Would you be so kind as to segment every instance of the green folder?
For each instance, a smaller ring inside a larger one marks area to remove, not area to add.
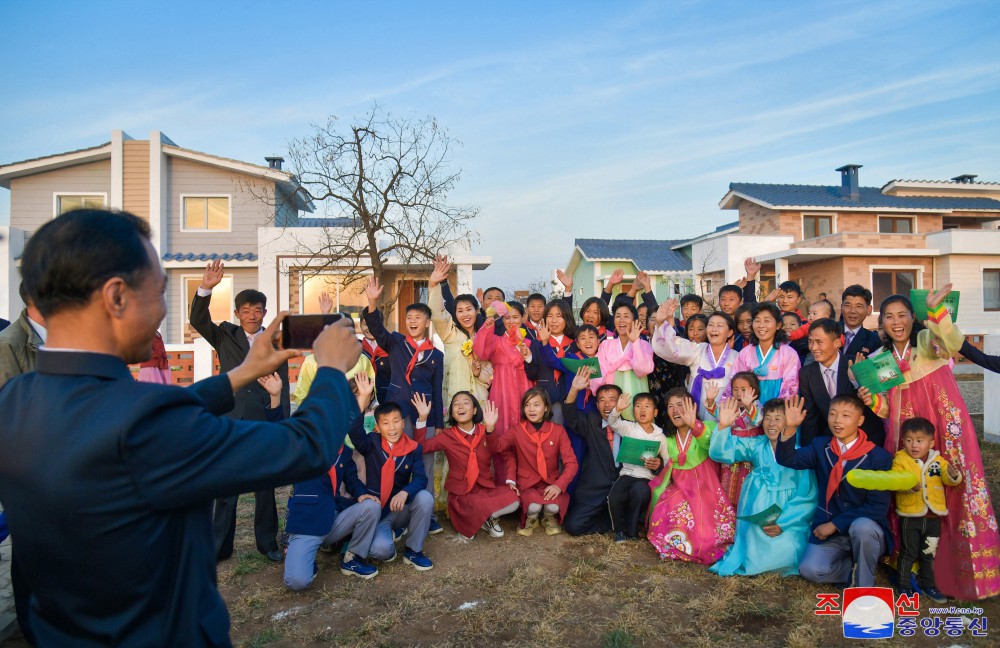
[[[602,377],[599,360],[596,356],[591,358],[576,359],[566,358],[562,358],[561,361],[564,367],[570,372],[575,374],[581,367],[585,366],[591,368],[592,372],[590,378],[593,379]]]
[[[619,463],[626,463],[640,466],[644,464],[644,459],[659,456],[660,442],[656,441],[637,439],[629,437],[622,437],[616,461]]]
[[[882,353],[870,357],[864,361],[853,364],[852,369],[855,379],[859,385],[868,389],[873,395],[885,392],[895,386],[905,383],[905,379],[892,353]]]
[[[922,322],[928,318],[926,302],[929,291],[925,290],[911,289],[909,297],[914,309],[914,318]],[[953,291],[946,295],[942,302],[950,314],[954,323],[957,319],[960,297],[960,291]]]
[[[782,512],[782,508],[776,504],[772,505],[760,512],[744,516],[739,516],[736,518],[762,527],[774,525]]]

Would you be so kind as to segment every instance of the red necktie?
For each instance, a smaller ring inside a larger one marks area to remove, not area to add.
[[[611,427],[607,426],[605,429],[608,442],[612,453],[612,457],[614,457],[614,451],[613,432]]]
[[[328,472],[332,484],[333,492],[335,498],[338,494],[338,489],[337,464],[338,464],[343,451],[344,446],[342,445],[338,452],[338,458]]]
[[[541,429],[536,432],[530,429],[531,424],[529,422],[527,428],[522,422],[521,427],[528,439],[534,443],[536,447],[536,454],[537,470],[543,481],[549,483],[547,468],[544,456],[543,447],[544,442],[548,439],[551,434],[553,427],[552,423],[545,423]]]
[[[427,351],[432,351],[434,348],[433,343],[426,337],[423,342],[418,345],[414,339],[409,334],[406,338],[408,344],[413,350],[413,354],[407,366],[406,377],[407,384],[411,384],[411,373],[417,362],[420,352]]]
[[[418,444],[412,439],[404,435],[391,448],[386,440],[382,438],[382,448],[385,452],[387,456],[381,470],[380,481],[380,500],[383,506],[387,505],[392,494],[392,490],[394,482],[394,477],[396,469],[395,458],[404,456],[416,449]]]
[[[478,459],[476,455],[476,449],[480,444],[485,434],[485,428],[480,425],[476,425],[472,435],[467,434],[459,429],[458,427],[452,428],[456,436],[462,445],[467,448],[469,452],[466,475],[466,481],[469,492],[474,488],[479,475],[479,468]]]

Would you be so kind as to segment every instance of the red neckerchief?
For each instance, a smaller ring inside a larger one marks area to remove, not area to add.
[[[373,362],[382,357],[388,357],[388,353],[380,346],[373,346],[367,338],[362,338],[362,346],[364,352]]]
[[[853,446],[841,455],[840,442],[835,438],[830,439],[830,449],[838,458],[837,463],[832,467],[826,490],[826,501],[827,505],[838,487],[843,475],[846,462],[862,457],[874,448],[875,444],[868,439],[864,431],[859,429],[857,439]]]
[[[538,329],[537,328],[530,320],[526,320],[525,325],[526,328],[533,331],[537,331]]]
[[[407,367],[406,376],[407,384],[411,384],[411,373],[417,362],[419,353],[423,351],[432,351],[435,347],[428,337],[419,345],[416,342],[411,336],[407,335],[406,338],[408,344],[413,349],[413,353]]]
[[[342,445],[338,451],[337,457],[337,461],[331,467],[328,472],[332,484],[334,497],[336,497],[338,493],[337,463],[339,463],[340,458],[343,451],[344,446]]]
[[[536,447],[536,460],[538,472],[544,482],[550,483],[543,451],[544,442],[550,437],[554,429],[554,425],[550,422],[545,422],[539,431],[535,431],[533,426],[530,422],[522,421],[519,426],[526,436]]]
[[[603,325],[598,327],[599,339],[603,340],[607,337],[608,333],[607,328]]]
[[[387,456],[381,470],[380,481],[380,500],[383,506],[387,505],[391,496],[394,482],[394,477],[396,469],[395,458],[402,457],[408,454],[417,448],[418,444],[412,439],[404,434],[391,448],[383,436],[381,443],[382,447]]]
[[[466,480],[468,490],[471,491],[475,485],[479,475],[479,470],[478,459],[475,452],[477,447],[481,444],[485,434],[485,427],[481,424],[474,425],[474,430],[472,435],[467,434],[456,426],[452,428],[454,434],[459,441],[469,452],[467,463]]]
[[[562,343],[555,341],[555,336],[551,336],[548,341],[548,345],[553,348],[554,348],[557,358],[561,359],[565,357],[567,351],[574,341],[564,334]],[[558,370],[553,370],[554,381],[559,382],[562,372]]]

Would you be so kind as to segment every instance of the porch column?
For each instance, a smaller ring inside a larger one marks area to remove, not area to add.
[[[984,391],[983,396],[984,402],[984,439],[996,443],[1000,442],[1000,408],[987,406],[985,404],[1000,402],[1000,374],[984,369]],[[984,336],[984,352],[991,355],[1000,355],[1000,335],[994,334]]]
[[[789,274],[788,261],[785,259],[775,259],[774,263],[775,265],[775,286],[790,279]]]

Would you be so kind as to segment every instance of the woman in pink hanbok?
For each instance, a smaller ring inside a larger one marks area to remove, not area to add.
[[[759,396],[760,403],[765,403],[774,398],[790,398],[798,393],[798,376],[801,365],[797,352],[787,343],[787,334],[781,327],[781,312],[773,302],[763,302],[754,306],[751,312],[752,319],[749,343],[740,351],[733,368],[733,372],[753,371],[759,377],[761,392]],[[729,396],[730,390],[726,389],[725,396]]]
[[[602,342],[598,350],[598,355],[601,371],[600,384],[614,384],[621,388],[623,393],[635,394],[649,392],[647,376],[654,370],[653,353],[650,343],[642,338],[643,324],[638,321],[636,308],[629,303],[619,303],[614,310],[615,336],[610,336]],[[634,420],[631,404],[621,415],[625,419]]]
[[[907,297],[892,295],[881,303],[879,320],[884,346],[876,354],[891,353],[899,365],[906,382],[874,397],[863,388],[858,392],[877,415],[888,420],[885,449],[894,454],[903,446],[899,433],[902,422],[915,417],[927,417],[935,426],[935,448],[962,473],[963,481],[958,487],[945,489],[948,515],[942,517],[941,533],[935,560],[935,576],[939,590],[945,594],[963,600],[978,600],[1000,593],[1000,536],[985,478],[978,440],[965,403],[958,389],[952,370],[952,357],[958,353],[965,338],[954,324],[942,301],[952,288],[950,283],[938,292],[931,291],[927,298],[928,319],[925,326],[915,319],[913,306]],[[890,512],[890,522],[899,547],[898,529],[895,514]]]
[[[674,388],[666,396],[668,419],[677,431],[673,436],[668,436],[666,444],[671,461],[651,483],[652,497],[647,532],[647,537],[662,558],[711,565],[721,558],[733,540],[735,529],[735,510],[720,484],[718,464],[709,458],[710,441],[717,423],[699,421],[697,417],[698,408],[684,388]],[[727,407],[727,414],[719,418],[735,417],[735,409]],[[729,428],[734,420],[720,420],[719,425]]]
[[[489,307],[494,313],[494,317],[488,317],[473,339],[473,352],[475,356],[493,365],[493,379],[488,399],[498,408],[498,420],[494,434],[497,439],[508,433],[508,429],[519,423],[521,416],[520,407],[521,399],[525,392],[532,387],[537,376],[537,364],[531,353],[530,340],[526,339],[526,331],[522,326],[524,307],[518,302],[496,302]],[[501,453],[493,453],[494,476],[500,480],[506,474],[505,460]]]

